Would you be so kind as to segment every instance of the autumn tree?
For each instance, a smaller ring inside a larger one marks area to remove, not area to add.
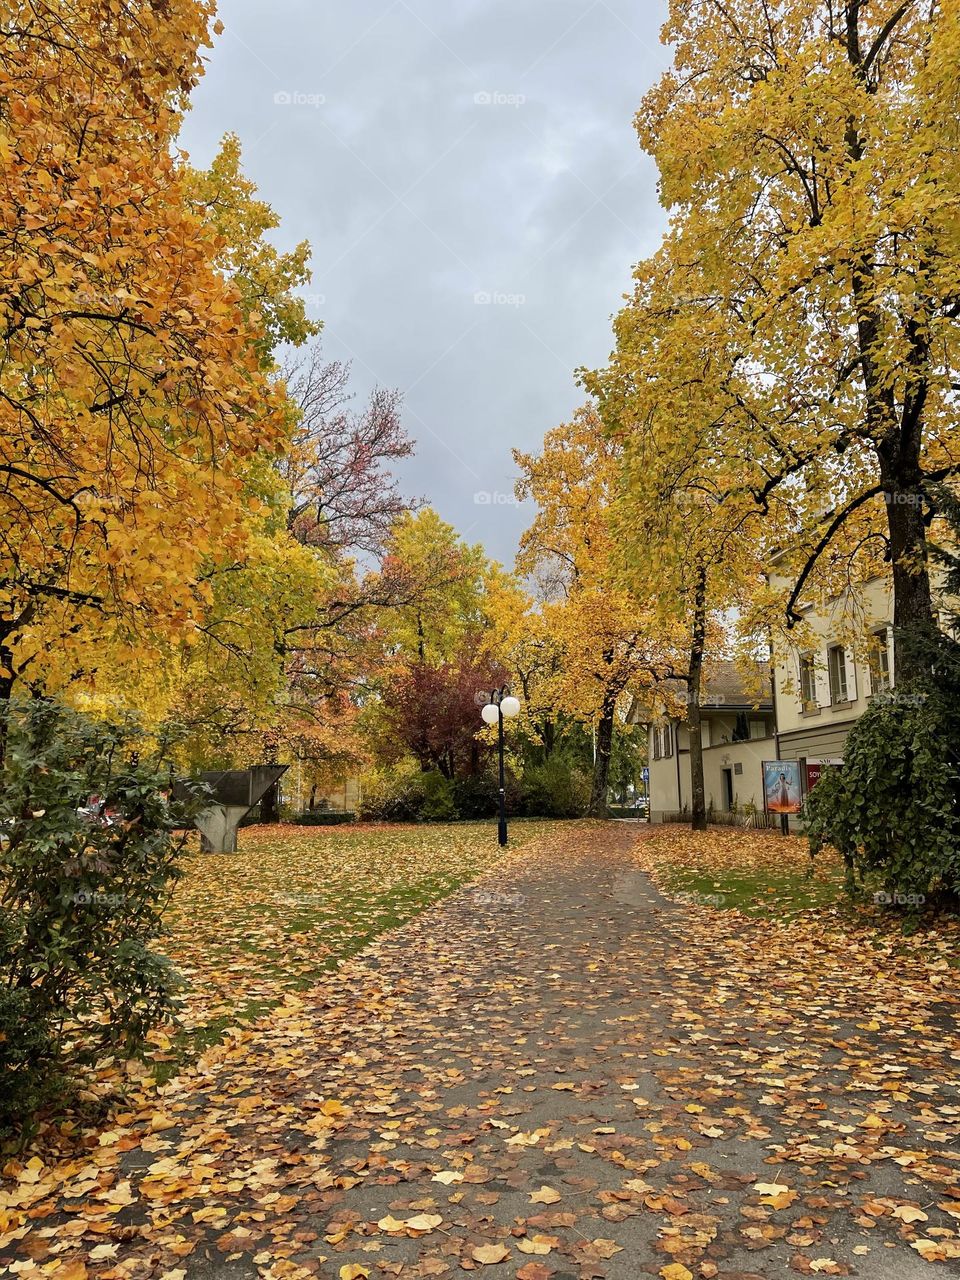
[[[543,607],[547,627],[560,644],[563,656],[556,691],[558,703],[566,712],[596,727],[596,751],[590,810],[596,814],[604,811],[618,705],[629,687],[647,687],[667,658],[643,600],[629,592],[617,578],[613,568],[609,508],[616,491],[620,453],[616,442],[606,435],[594,407],[580,409],[572,421],[547,433],[540,456],[513,451],[522,475],[517,487],[517,497],[534,499],[538,513],[521,540],[517,569],[540,578],[551,598]]]
[[[257,346],[263,333],[257,314],[244,308],[241,290],[218,269],[224,241],[191,201],[192,184],[172,146],[186,98],[201,72],[200,49],[209,42],[212,5],[195,0],[174,0],[162,7],[37,0],[17,8],[0,29],[0,258],[3,361],[0,371],[0,668],[0,694],[6,697],[17,674],[63,685],[83,673],[91,647],[120,639],[128,646],[189,633],[211,603],[211,587],[203,572],[211,559],[243,544],[247,515],[262,504],[244,483],[251,459],[283,450],[287,433],[279,395],[263,376]]]
[[[481,633],[486,621],[486,583],[491,569],[481,545],[467,545],[452,526],[442,520],[430,506],[415,512],[406,512],[394,522],[379,572],[370,583],[395,604],[377,616],[377,627],[387,653],[423,662],[444,662],[460,655],[467,636]]]
[[[479,645],[475,642],[462,650],[454,660],[432,663],[418,659],[395,666],[381,685],[382,724],[393,742],[409,751],[424,771],[435,769],[450,781],[459,773],[476,773],[482,753],[477,731],[481,728],[476,692],[502,684],[504,677],[502,670],[478,656]]]
[[[314,345],[303,359],[289,361],[283,372],[288,392],[295,407],[297,420],[290,451],[280,466],[290,493],[289,525],[301,542],[347,553],[377,556],[382,552],[395,521],[412,505],[400,492],[392,468],[413,452],[413,444],[403,428],[401,399],[398,392],[377,387],[359,412],[351,408],[350,364],[324,360],[319,345]]]
[[[482,639],[484,651],[500,661],[510,674],[511,684],[521,704],[520,719],[510,722],[511,736],[527,735],[541,764],[548,762],[563,739],[566,728],[559,694],[564,658],[561,640],[554,633],[543,606],[548,601],[535,599],[514,575],[501,574],[490,579],[487,590],[490,625]]]
[[[622,459],[610,511],[616,569],[633,590],[644,594],[651,609],[651,627],[675,653],[659,696],[665,709],[686,720],[691,778],[691,818],[694,829],[705,829],[707,820],[702,749],[702,702],[711,663],[722,657],[729,643],[727,619],[736,615],[754,622],[765,590],[765,558],[783,537],[785,516],[774,496],[761,503],[755,494],[765,475],[744,445],[757,421],[766,415],[762,389],[752,385],[737,362],[738,327],[703,287],[703,282],[687,262],[674,262],[670,241],[654,259],[637,267],[634,297],[616,320],[617,347],[607,367],[584,377],[597,398],[605,429],[621,449]]]
[[[674,65],[645,99],[636,121],[641,142],[659,165],[662,198],[673,214],[671,252],[704,282],[699,303],[711,299],[739,329],[737,359],[741,380],[763,394],[768,412],[742,424],[742,451],[764,475],[752,486],[761,505],[776,490],[788,495],[797,518],[794,585],[784,604],[790,620],[815,569],[850,522],[861,521],[855,543],[883,541],[893,576],[896,655],[902,680],[919,673],[907,632],[933,625],[927,538],[931,485],[956,472],[959,462],[953,440],[960,312],[957,223],[960,13],[955,4],[929,0],[794,0],[775,5],[747,0],[673,0],[663,38],[674,47]]]
[[[436,768],[447,777],[476,770],[481,750],[476,736],[482,727],[475,695],[497,677],[505,679],[490,648],[489,585],[503,576],[488,562],[481,546],[469,546],[431,507],[404,513],[393,523],[379,572],[372,576],[368,589],[377,591],[387,606],[377,611],[372,621],[376,656],[368,675],[369,700],[366,710],[368,730],[378,757],[395,763],[404,750],[410,753],[424,770]]]

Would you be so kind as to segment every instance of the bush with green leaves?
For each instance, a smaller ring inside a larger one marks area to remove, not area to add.
[[[845,743],[843,766],[827,771],[810,795],[804,810],[813,849],[830,843],[842,854],[848,869],[848,883],[871,872],[892,901],[942,901],[960,898],[960,770],[957,753],[960,736],[960,648],[946,636],[916,637],[913,642],[924,647],[930,677],[876,696],[852,729]]]
[[[0,1126],[23,1122],[31,1105],[43,1100],[58,1075],[107,1051],[137,1052],[149,1028],[172,1011],[176,982],[167,960],[150,947],[161,931],[161,913],[178,874],[183,837],[178,835],[205,801],[203,788],[188,788],[185,802],[169,801],[169,773],[146,761],[146,743],[132,722],[99,722],[47,698],[8,703],[0,727],[5,747],[0,779],[0,958],[0,1069]]]
[[[561,758],[551,759],[541,766],[529,767],[524,771],[521,788],[520,812],[525,816],[534,817],[569,818],[583,816],[589,807],[591,788],[590,780],[588,776]]]

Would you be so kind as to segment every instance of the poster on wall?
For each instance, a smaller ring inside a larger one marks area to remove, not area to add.
[[[802,802],[801,773],[799,761],[763,761],[764,804],[767,812],[782,815],[800,814]]]

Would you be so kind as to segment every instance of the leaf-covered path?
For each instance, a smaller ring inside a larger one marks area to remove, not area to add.
[[[841,1273],[899,1280],[953,1270],[960,1255],[960,1050],[956,976],[934,952],[900,957],[801,920],[789,924],[670,902],[660,896],[634,860],[637,826],[607,824],[561,831],[382,939],[260,1022],[245,1026],[167,1086],[153,1112],[122,1116],[89,1157],[68,1169],[38,1171],[31,1223],[0,1251],[0,1261],[36,1259],[19,1273],[187,1278],[454,1276],[473,1269],[527,1280],[658,1275],[674,1280]]]

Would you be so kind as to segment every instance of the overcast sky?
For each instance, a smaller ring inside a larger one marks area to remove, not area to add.
[[[603,362],[611,346],[610,319],[630,285],[630,266],[655,248],[666,221],[657,201],[655,169],[637,144],[631,121],[645,91],[669,60],[657,37],[666,5],[654,0],[220,0],[224,25],[181,137],[195,164],[208,164],[224,131],[235,131],[242,141],[245,169],[283,221],[274,239],[283,248],[308,238],[314,251],[309,314],[323,320],[326,357],[351,360],[358,398],[378,383],[404,390],[406,426],[417,442],[416,457],[401,470],[406,492],[424,497],[466,537],[509,565],[529,513],[513,505],[511,447],[536,450],[546,430],[566,419],[582,400],[573,370]]]

